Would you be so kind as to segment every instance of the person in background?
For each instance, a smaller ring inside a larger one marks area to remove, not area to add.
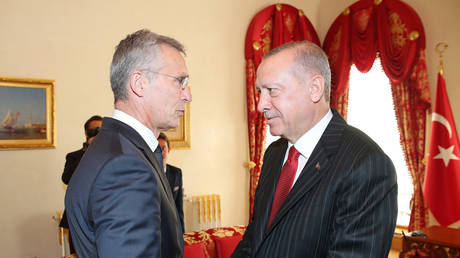
[[[163,158],[163,166],[165,170],[165,173],[171,188],[175,203],[179,216],[181,225],[183,230],[185,231],[184,223],[183,202],[183,192],[182,173],[181,169],[177,167],[167,164],[167,160],[170,150],[170,143],[168,138],[165,133],[160,133],[158,140],[160,146],[161,146]]]
[[[87,120],[84,125],[84,129],[86,140],[83,144],[82,148],[76,151],[66,154],[66,160],[64,170],[61,177],[63,183],[67,186],[75,170],[83,155],[92,141],[99,131],[102,125],[102,117],[98,115],[94,115]],[[68,222],[67,220],[66,211],[64,210],[59,226],[65,228],[69,228]],[[72,255],[75,251],[72,241],[71,235],[69,232],[69,248]]]
[[[265,152],[259,181],[255,195],[253,215],[241,241],[234,251],[232,257],[365,257],[388,257],[396,224],[397,212],[397,183],[395,169],[392,162],[376,143],[361,131],[348,125],[336,110],[330,108],[330,86],[331,74],[326,54],[316,44],[306,41],[288,43],[277,48],[265,55],[257,71],[256,87],[260,94],[257,110],[265,115],[272,135],[282,137],[270,145]]]
[[[177,40],[143,29],[129,35],[119,43],[115,50],[110,70],[110,80],[113,93],[115,110],[112,117],[104,117],[101,131],[88,148],[69,184],[66,195],[66,206],[69,224],[78,257],[124,258],[139,257],[166,257],[170,258],[183,257],[183,233],[169,184],[164,174],[161,148],[158,144],[157,138],[161,132],[177,127],[185,109],[185,104],[193,99],[188,84],[188,72],[183,55],[184,47]]]

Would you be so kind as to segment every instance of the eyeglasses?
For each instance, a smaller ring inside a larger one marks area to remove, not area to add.
[[[146,71],[160,75],[166,76],[174,79],[178,82],[181,90],[185,90],[185,89],[188,85],[188,81],[189,77],[188,75],[184,76],[179,76],[179,77],[163,73],[154,71],[147,69],[143,70]]]

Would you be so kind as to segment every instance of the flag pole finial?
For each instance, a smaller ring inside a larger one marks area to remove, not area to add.
[[[436,45],[435,50],[439,56],[440,67],[440,71],[439,71],[441,76],[443,76],[444,69],[443,68],[443,54],[446,49],[447,49],[448,45],[448,44],[444,42],[440,42]]]

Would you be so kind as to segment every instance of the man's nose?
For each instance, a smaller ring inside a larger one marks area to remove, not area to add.
[[[261,92],[259,96],[259,101],[257,107],[258,112],[264,112],[264,110],[266,110],[270,108],[270,103],[269,103],[267,94]]]
[[[192,97],[191,90],[189,86],[188,86],[186,87],[185,88],[185,89],[181,91],[183,101],[184,99],[185,101],[186,102],[190,102],[192,101]]]

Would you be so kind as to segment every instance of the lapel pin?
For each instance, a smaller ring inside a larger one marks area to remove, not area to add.
[[[320,166],[319,162],[318,162],[315,167],[316,167],[316,170],[319,171],[320,170]]]

